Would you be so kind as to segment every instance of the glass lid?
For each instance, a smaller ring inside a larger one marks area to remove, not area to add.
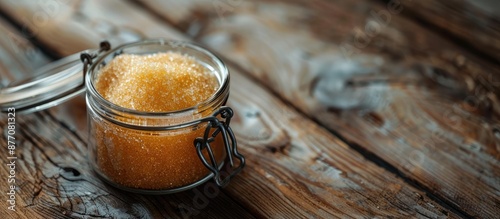
[[[80,59],[81,53],[77,53],[49,64],[41,68],[32,75],[36,76],[19,81],[15,81],[0,89],[0,110],[5,113],[10,108],[15,108],[16,113],[30,113],[46,109],[52,107],[70,99],[84,92],[85,90],[83,68],[84,65]]]
[[[85,88],[84,79],[87,67],[92,64],[92,60],[98,56],[102,51],[108,51],[111,47],[108,41],[101,41],[99,49],[93,50],[86,50],[69,56],[49,64],[41,68],[33,74],[35,76],[19,81],[15,81],[9,84],[5,87],[0,88],[0,110],[5,113],[11,108],[15,108],[16,113],[30,113],[46,109],[57,105],[85,92]]]

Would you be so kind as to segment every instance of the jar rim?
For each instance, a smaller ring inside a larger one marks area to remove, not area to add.
[[[191,42],[170,40],[162,38],[157,38],[153,39],[150,39],[127,43],[111,49],[98,57],[96,59],[86,72],[85,82],[88,94],[92,95],[101,104],[118,111],[124,113],[134,116],[147,117],[161,117],[170,116],[192,112],[201,112],[213,105],[224,95],[229,88],[230,75],[228,69],[222,60],[217,55],[198,45]],[[120,106],[104,98],[97,90],[94,85],[92,74],[96,74],[96,67],[103,62],[105,58],[123,49],[140,46],[144,46],[145,45],[166,45],[171,46],[172,50],[176,48],[188,48],[202,53],[215,62],[217,66],[211,66],[216,67],[215,71],[219,71],[222,76],[222,80],[217,90],[207,99],[191,107],[171,111],[153,112],[141,111]]]

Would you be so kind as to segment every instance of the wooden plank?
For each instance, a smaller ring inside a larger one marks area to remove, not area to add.
[[[352,217],[405,217],[409,216],[438,218],[445,217],[457,218],[456,213],[431,200],[422,192],[390,173],[368,161],[351,149],[341,141],[273,96],[253,81],[243,76],[241,72],[232,67],[232,91],[229,104],[237,114],[231,125],[236,133],[241,149],[247,158],[247,167],[223,192],[259,217],[284,218],[311,217],[345,217],[346,213]],[[68,45],[79,45],[99,41],[99,38],[112,36],[113,31],[104,31],[102,36],[87,35],[85,40],[63,36],[73,34],[76,27],[89,31],[93,30],[93,26],[79,22],[81,17],[100,11],[106,11],[99,20],[111,23],[114,30],[125,28],[137,28],[143,36],[156,36],[171,37],[170,27],[157,22],[145,12],[121,1],[108,1],[104,2],[86,1],[76,9],[70,6],[63,11],[78,11],[80,16],[68,16],[72,19],[57,20],[60,32],[56,35],[40,32],[36,39],[49,46],[62,55],[66,55],[78,49],[70,47],[62,48],[52,47],[59,41],[67,38],[74,41],[67,41]],[[14,19],[20,21],[22,17],[38,10],[24,5],[29,1],[0,3],[0,8]],[[223,206],[219,210],[232,212],[235,208]],[[139,29],[145,23],[150,24],[149,28]],[[137,22],[136,16],[143,16],[144,20]],[[151,30],[164,32],[157,35]],[[200,215],[205,215],[205,210],[201,210]],[[128,21],[121,23],[114,22],[122,20]]]
[[[415,19],[421,20],[430,25],[435,25],[439,30],[458,38],[461,44],[465,44],[477,50],[494,58],[497,62],[500,61],[500,28],[500,2],[492,0],[462,0],[440,1],[424,0],[422,1],[408,1],[406,8],[408,9],[408,14],[411,14]]]
[[[384,5],[367,1],[363,2],[327,1],[260,1],[253,3],[238,1],[217,1],[201,0],[183,1],[184,10],[176,11],[170,6],[174,1],[157,1],[143,0],[144,5],[181,29],[238,64],[247,72],[290,103],[332,131],[338,133],[356,149],[373,153],[372,160],[388,165],[403,176],[415,181],[437,197],[470,217],[496,217],[500,203],[500,122],[500,105],[498,99],[500,84],[498,67],[483,60],[403,17],[404,10],[390,11],[391,5]]]
[[[44,55],[40,55],[41,51],[34,47],[24,38],[17,33],[15,29],[4,20],[0,18],[0,33],[3,37],[0,38],[0,56],[0,88],[5,86],[12,82],[28,76],[36,69],[49,61]]]
[[[54,0],[37,4],[23,1],[15,3],[19,8],[10,8],[11,2],[2,4],[4,13],[13,18],[16,23],[24,29],[28,29],[31,37],[44,42],[47,42],[46,46],[57,54],[69,54],[76,53],[91,48],[96,48],[100,41],[107,40],[113,45],[120,43],[136,41],[145,37],[141,33],[145,31],[151,34],[150,37],[164,36],[167,32],[172,39],[182,39],[181,35],[171,28],[166,25],[164,30],[155,28],[161,24],[161,20],[153,19],[144,14],[118,4],[114,7],[112,11],[104,11],[110,8],[96,7],[97,2],[73,2],[62,0]],[[112,13],[120,13],[127,9],[131,16],[122,16],[120,20],[109,20],[109,16],[120,16]],[[116,24],[120,26],[120,30],[115,28]],[[59,40],[49,40],[55,38]],[[67,26],[71,27],[68,31]],[[73,44],[75,41],[80,43]],[[62,35],[59,33],[67,33]]]

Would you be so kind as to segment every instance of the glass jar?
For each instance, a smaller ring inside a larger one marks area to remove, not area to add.
[[[89,126],[89,161],[98,175],[111,184],[126,190],[144,193],[166,193],[175,192],[191,188],[211,178],[215,178],[217,185],[224,186],[230,178],[244,166],[244,158],[237,152],[236,141],[229,126],[232,110],[227,107],[223,107],[229,96],[229,75],[228,70],[221,60],[207,50],[192,44],[159,40],[147,40],[118,47],[104,54],[95,60],[87,72],[85,81],[87,89],[87,103]],[[169,112],[146,112],[129,109],[118,106],[103,98],[95,88],[95,83],[102,68],[114,58],[122,54],[152,54],[161,52],[174,52],[184,54],[194,58],[211,71],[217,78],[219,86],[217,90],[208,100],[198,103],[195,107]],[[239,165],[229,176],[222,180],[220,170],[225,156],[229,155],[230,166],[234,165],[233,156],[239,160]]]
[[[237,150],[237,143],[229,124],[234,111],[224,105],[229,97],[229,83],[230,79],[228,69],[220,59],[210,52],[191,43],[171,41],[160,39],[153,39],[127,44],[111,49],[108,43],[101,43],[101,49],[97,51],[84,51],[80,57],[83,64],[84,73],[81,79],[85,84],[77,85],[78,78],[76,74],[70,77],[66,71],[77,69],[74,56],[46,68],[49,76],[42,79],[38,77],[31,82],[6,89],[4,102],[0,102],[2,110],[12,107],[18,107],[26,112],[32,112],[55,105],[85,90],[88,116],[89,133],[88,156],[90,164],[100,178],[114,186],[128,191],[149,194],[167,194],[186,190],[201,184],[213,178],[217,185],[222,187],[245,166],[245,159]],[[173,52],[187,55],[194,58],[216,76],[219,86],[215,93],[208,99],[190,108],[167,112],[145,112],[121,107],[105,99],[96,89],[96,80],[100,74],[100,70],[116,57],[122,54],[151,54]],[[32,99],[18,98],[21,94]],[[53,86],[53,92],[46,92]],[[223,165],[229,167],[222,170]]]

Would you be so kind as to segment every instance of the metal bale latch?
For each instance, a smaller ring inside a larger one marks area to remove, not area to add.
[[[225,187],[233,177],[241,171],[245,165],[245,158],[238,152],[236,139],[229,125],[231,119],[233,115],[233,110],[229,107],[225,106],[217,110],[212,116],[202,119],[203,122],[208,122],[203,138],[199,137],[195,139],[194,144],[196,148],[198,156],[203,163],[214,175],[214,179],[217,185],[221,187]],[[221,133],[228,158],[230,167],[232,168],[232,172],[228,173],[221,171],[213,153],[210,143],[215,141],[215,137],[220,133]],[[205,148],[209,156],[210,162],[208,162],[203,154]],[[236,167],[232,156],[239,160],[239,165]],[[224,173],[228,174],[224,179],[221,175]],[[217,119],[219,115],[223,119],[221,120]],[[212,129],[216,129],[211,134],[210,133]]]

